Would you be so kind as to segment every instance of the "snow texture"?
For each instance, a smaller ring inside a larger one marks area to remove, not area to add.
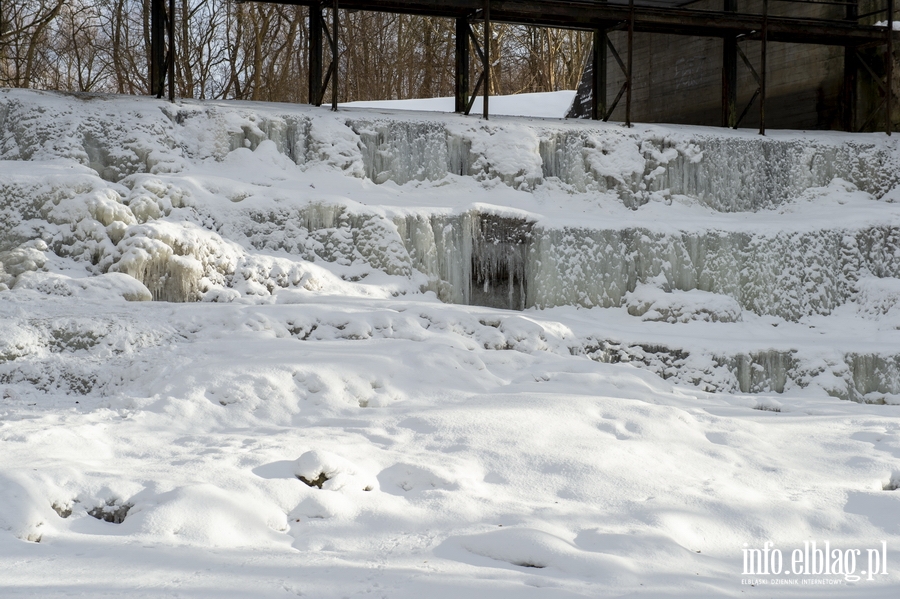
[[[0,585],[4,596],[192,597],[458,597],[717,597],[775,591],[773,583],[743,584],[742,550],[771,541],[786,554],[812,540],[846,550],[888,547],[888,574],[856,580],[839,575],[826,592],[835,597],[892,597],[897,584],[900,369],[900,153],[893,138],[875,134],[777,132],[764,138],[745,131],[572,122],[527,116],[491,119],[347,106],[338,111],[272,104],[182,101],[0,90]],[[781,585],[783,596],[820,596],[825,588]]]

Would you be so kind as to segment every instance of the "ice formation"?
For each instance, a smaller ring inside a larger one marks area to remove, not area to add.
[[[900,156],[894,140],[871,135],[781,133],[768,137],[695,128],[636,127],[508,119],[489,123],[455,116],[376,116],[358,111],[331,113],[305,107],[94,97],[0,90],[0,290],[19,289],[66,296],[107,293],[129,300],[200,301],[278,301],[294,292],[386,297],[432,291],[441,301],[516,310],[567,307],[621,309],[642,321],[675,324],[695,322],[737,323],[749,315],[800,323],[851,307],[862,318],[880,322],[894,319],[900,292],[900,211],[894,208],[900,176]],[[823,367],[787,348],[705,353],[704,360],[674,344],[634,342],[588,337],[568,349],[605,361],[627,361],[713,389],[780,391],[793,384],[804,386],[826,372],[837,381],[828,392],[854,399],[889,401],[900,391],[898,358],[882,351],[845,352]]]

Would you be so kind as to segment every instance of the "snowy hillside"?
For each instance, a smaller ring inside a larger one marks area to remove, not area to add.
[[[894,138],[873,134],[777,132],[769,136],[702,128],[621,125],[525,117],[477,117],[348,106],[339,111],[291,105],[180,101],[0,90],[0,563],[2,596],[183,597],[550,597],[893,596],[900,574],[900,202],[900,151]],[[769,541],[785,555],[778,572],[747,571],[747,554]],[[827,575],[816,570],[802,551],[812,540],[840,552]],[[535,115],[559,101],[528,99]]]

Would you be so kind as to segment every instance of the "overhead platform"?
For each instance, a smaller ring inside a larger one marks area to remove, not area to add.
[[[340,11],[372,11],[447,18],[456,20],[456,111],[468,114],[476,94],[485,96],[483,118],[489,118],[490,68],[490,30],[492,22],[594,31],[591,118],[607,119],[624,94],[626,105],[626,124],[630,124],[634,33],[684,36],[723,39],[722,81],[723,126],[737,126],[740,121],[733,86],[739,56],[752,71],[759,86],[750,104],[758,99],[760,132],[765,133],[766,55],[768,42],[844,47],[847,53],[844,98],[852,101],[859,71],[875,79],[882,98],[877,109],[888,135],[892,128],[892,85],[893,45],[898,32],[893,31],[894,0],[759,0],[749,1],[721,0],[721,10],[711,10],[708,3],[678,0],[312,0],[270,0],[266,3],[307,6],[310,10],[309,101],[320,106],[330,85],[333,109],[337,107],[340,85],[337,57]],[[172,98],[174,27],[167,15],[175,14],[174,0],[152,0],[151,80],[157,95],[161,97],[167,77]],[[606,53],[611,52],[624,74],[625,82],[613,103],[606,103]],[[744,40],[759,41],[760,69],[756,70],[735,42]],[[615,31],[627,31],[626,47],[623,52],[610,45],[608,35]],[[469,85],[470,54],[474,50],[482,69],[473,87]],[[878,48],[884,64],[873,67],[859,53],[865,49]],[[854,119],[848,117],[845,128],[852,129]],[[327,8],[330,13],[330,24],[324,16]]]
[[[491,0],[490,5],[490,19],[496,22],[583,30],[614,29],[632,18],[632,8],[626,0],[575,0]],[[659,0],[639,0],[633,3],[634,32],[712,37],[755,36],[762,28],[764,16],[760,10],[757,14],[693,9],[693,3]],[[768,19],[768,41],[846,46],[851,45],[884,44],[886,28],[859,24],[855,21],[779,16],[769,14]],[[340,0],[340,9],[375,11],[438,17],[479,19],[485,4],[483,0]],[[311,0],[273,0],[273,3],[329,8],[333,3]],[[796,4],[819,4],[825,6],[851,6],[852,2],[802,0]]]

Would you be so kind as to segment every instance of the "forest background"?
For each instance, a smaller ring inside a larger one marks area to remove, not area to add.
[[[0,5],[0,86],[83,92],[149,94],[150,0],[1,0]],[[308,7],[230,0],[175,0],[176,95],[183,98],[224,99],[308,103]],[[341,11],[339,37],[340,102],[453,96],[454,89],[454,20],[364,11]],[[492,27],[492,42],[491,93],[495,95],[576,89],[592,37],[586,32],[494,23]]]

